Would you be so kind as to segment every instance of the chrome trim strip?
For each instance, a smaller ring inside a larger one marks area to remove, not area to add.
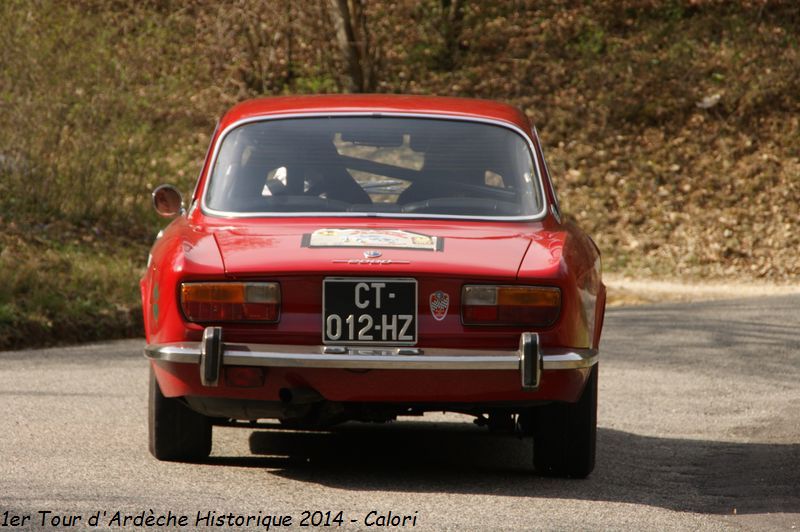
[[[335,368],[344,369],[401,369],[468,370],[520,370],[521,355],[518,351],[467,350],[430,348],[420,348],[412,355],[403,354],[407,348],[378,348],[335,346],[347,351],[331,353],[330,346],[267,345],[263,344],[225,344],[224,365],[245,365],[271,367]],[[598,360],[597,349],[543,349],[543,370],[579,369],[592,367]],[[180,343],[147,345],[144,350],[144,356],[149,359],[169,362],[198,364],[200,360],[200,342],[186,342]]]
[[[516,370],[519,366],[519,359],[515,356],[489,357],[474,357],[470,356],[458,357],[423,356],[341,355],[316,355],[271,353],[266,356],[256,353],[230,352],[225,354],[228,362],[235,365],[261,365],[287,367],[301,367],[359,369],[392,369],[417,370],[421,369],[478,370]]]
[[[208,160],[214,146],[214,141],[220,126],[221,122],[218,118],[216,123],[212,134],[209,140],[209,144],[206,151],[206,154],[203,161],[203,165],[201,168],[193,190],[191,198],[191,203],[193,207],[197,198],[198,188],[201,182],[204,172],[205,168],[205,164]]]
[[[598,362],[598,353],[596,349],[576,349],[568,352],[557,354],[543,354],[543,369],[548,370],[575,369],[590,368]]]
[[[366,265],[378,265],[401,264],[409,264],[412,262],[408,260],[378,259],[335,259],[330,262],[337,264]]]
[[[533,125],[532,131],[537,143],[544,167],[544,172],[541,177],[543,182],[547,180],[547,185],[552,195],[553,202],[550,206],[552,212],[558,223],[561,223],[561,211],[559,202],[552,179],[552,174],[550,173],[546,158],[544,154],[544,149],[537,128]]]
[[[420,113],[389,111],[366,111],[360,112],[332,111],[324,112],[270,114],[242,119],[232,123],[222,131],[217,139],[207,171],[200,206],[202,213],[210,216],[228,218],[301,217],[385,218],[486,220],[491,221],[538,221],[546,217],[548,209],[548,200],[544,187],[542,170],[539,163],[534,144],[526,132],[512,123],[488,118],[432,113]],[[209,189],[209,185],[216,164],[219,151],[225,138],[233,129],[250,123],[273,120],[297,118],[344,117],[374,117],[378,115],[383,117],[406,118],[418,118],[462,121],[484,123],[509,129],[520,135],[528,145],[535,170],[540,194],[542,199],[542,208],[537,214],[526,216],[498,216],[494,217],[405,213],[347,213],[325,212],[280,213],[263,212],[259,213],[241,213],[215,210],[208,207],[206,201]]]

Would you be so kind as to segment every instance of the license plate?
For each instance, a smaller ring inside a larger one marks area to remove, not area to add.
[[[415,279],[377,278],[356,279],[350,278],[325,278],[323,282],[323,344],[415,345],[417,341],[417,283]]]

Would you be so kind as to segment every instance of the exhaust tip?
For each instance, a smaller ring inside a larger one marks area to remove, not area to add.
[[[293,393],[290,389],[286,388],[280,388],[278,392],[278,396],[280,401],[285,404],[291,403],[293,398]]]
[[[279,399],[283,404],[302,405],[317,403],[324,401],[324,397],[318,392],[311,388],[280,388],[278,392]]]

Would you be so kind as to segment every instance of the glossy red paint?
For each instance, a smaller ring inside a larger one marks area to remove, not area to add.
[[[562,310],[556,324],[538,331],[543,347],[598,348],[605,304],[605,289],[600,278],[598,249],[575,225],[562,223],[553,207],[541,221],[497,222],[492,221],[345,217],[317,218],[280,217],[262,218],[222,218],[207,216],[199,206],[209,172],[208,159],[199,180],[188,214],[173,221],[154,244],[141,287],[147,343],[154,344],[200,340],[204,326],[185,321],[178,302],[180,282],[195,280],[250,279],[280,282],[283,299],[278,324],[225,324],[224,339],[231,342],[320,346],[321,342],[321,285],[325,275],[415,277],[418,281],[418,347],[437,347],[512,350],[517,347],[523,328],[462,325],[460,313],[461,286],[472,283],[516,283],[559,287],[562,294]],[[407,402],[535,402],[545,400],[577,401],[586,380],[589,369],[544,371],[541,387],[536,392],[522,391],[517,372],[489,371],[365,371],[270,368],[263,387],[242,388],[202,386],[196,365],[161,361],[152,363],[162,392],[168,397],[201,396],[276,401],[280,387],[307,385],[331,401]],[[507,123],[521,130],[533,142],[541,169],[545,161],[526,117],[515,108],[495,102],[449,98],[374,95],[358,96],[337,95],[272,98],[245,102],[231,109],[219,123],[207,160],[224,131],[241,120],[310,113],[406,113],[466,117]],[[389,228],[438,236],[446,241],[442,252],[402,249],[385,249],[381,258],[396,261],[390,264],[351,264],[334,261],[363,258],[361,249],[302,247],[303,236],[321,228]],[[442,321],[435,320],[429,308],[429,294],[441,290],[449,295],[449,312]],[[556,201],[549,186],[545,188],[549,206]],[[542,179],[549,185],[550,176],[543,171]]]
[[[271,272],[281,274],[299,271],[328,273],[335,269],[340,273],[363,273],[366,268],[362,265],[340,265],[333,261],[348,259],[363,259],[363,249],[339,248],[310,248],[301,246],[302,236],[324,227],[374,228],[400,227],[404,230],[444,238],[444,248],[439,252],[409,249],[383,249],[381,258],[399,262],[380,266],[382,274],[449,275],[454,271],[470,270],[471,275],[479,277],[515,279],[522,259],[530,245],[539,246],[527,235],[520,232],[518,227],[480,222],[464,223],[454,226],[452,222],[410,221],[399,224],[396,220],[391,222],[349,221],[338,219],[323,219],[310,222],[286,221],[279,226],[269,223],[242,222],[236,229],[217,231],[215,236],[220,249],[227,274],[233,277],[246,277],[263,273],[265,261],[269,263]],[[475,245],[479,240],[485,257],[478,264],[475,260]]]
[[[202,327],[185,322],[176,303],[180,282],[194,280],[233,279],[254,279],[280,282],[284,296],[279,324],[245,325],[225,325],[226,337],[232,341],[301,344],[320,340],[321,307],[320,288],[324,275],[379,276],[413,276],[419,280],[419,345],[431,347],[516,348],[521,328],[462,326],[460,315],[460,297],[462,284],[498,282],[558,286],[562,292],[562,312],[557,324],[540,332],[545,345],[572,347],[591,347],[585,321],[579,314],[579,296],[574,283],[591,271],[594,261],[585,256],[592,248],[588,241],[565,261],[564,247],[571,234],[568,230],[545,231],[541,223],[491,223],[482,221],[460,222],[456,228],[451,221],[427,220],[390,220],[391,227],[443,237],[446,244],[441,254],[420,250],[383,250],[383,258],[410,261],[403,263],[379,265],[334,263],[338,259],[362,258],[360,249],[336,248],[302,248],[302,235],[326,227],[376,227],[376,222],[355,218],[306,220],[273,218],[268,220],[240,221],[236,230],[229,225],[192,226],[181,218],[168,227],[153,249],[151,264],[142,286],[158,286],[161,299],[158,321],[146,313],[148,343],[166,343],[187,340],[198,341]],[[427,296],[439,289],[449,294],[451,310],[442,322],[434,320],[429,310]],[[154,304],[143,287],[145,310]],[[476,260],[475,249],[491,250]]]
[[[220,122],[220,129],[224,129],[240,120],[275,115],[313,113],[327,113],[334,114],[366,112],[371,114],[388,113],[407,113],[470,117],[504,121],[526,130],[530,129],[530,124],[526,116],[514,107],[497,101],[448,97],[377,94],[332,94],[328,95],[314,95],[275,97],[250,100],[239,104],[229,110]]]

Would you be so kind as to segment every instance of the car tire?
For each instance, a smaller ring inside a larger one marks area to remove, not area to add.
[[[151,367],[150,372],[148,413],[149,447],[150,453],[159,460],[168,461],[180,461],[193,462],[200,461],[208,457],[211,451],[212,441],[212,426],[211,419],[193,411],[178,399],[165,397],[162,393]]]
[[[533,450],[534,469],[541,475],[576,478],[584,478],[591,473],[595,466],[598,366],[594,364],[581,397],[577,403],[553,403],[536,408],[532,414]]]

